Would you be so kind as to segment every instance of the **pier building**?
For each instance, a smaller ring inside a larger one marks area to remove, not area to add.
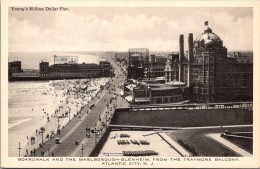
[[[60,79],[82,78],[103,77],[102,76],[102,71],[103,71],[101,66],[96,64],[88,64],[82,63],[84,64],[55,64],[48,67],[47,68],[47,74],[39,73],[41,74],[41,78]],[[48,76],[43,76],[46,75]],[[44,71],[46,71],[45,69]]]
[[[11,77],[12,75],[12,73],[22,72],[21,65],[21,61],[14,61],[12,62],[8,62],[8,76]]]
[[[54,56],[55,64],[49,66],[49,62],[43,62],[43,61],[39,63],[39,72],[38,70],[30,71],[25,71],[21,70],[21,61],[19,61],[19,64],[15,62],[15,63],[11,62],[10,64],[9,62],[9,69],[10,73],[9,78],[10,81],[15,80],[32,80],[63,79],[72,79],[89,78],[108,77],[113,76],[113,70],[110,64],[110,62],[104,61],[100,61],[100,63],[99,64],[89,63],[85,63],[79,64],[75,62],[77,62],[77,58],[73,57],[66,57],[65,60],[56,56]],[[20,69],[19,67],[20,64]]]
[[[15,78],[19,78],[20,79],[25,78],[29,79],[30,78],[38,78],[39,76],[39,72],[37,71],[24,71],[20,72],[16,72],[12,73],[12,77]]]

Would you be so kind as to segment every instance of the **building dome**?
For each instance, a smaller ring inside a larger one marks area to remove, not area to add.
[[[208,45],[215,43],[214,42],[214,41],[210,39],[206,39],[208,40],[205,40],[205,44]]]
[[[210,28],[208,28],[203,32],[205,33],[203,33],[196,38],[196,41],[200,41],[200,42],[204,41],[205,43],[207,42],[211,44],[212,42],[217,41],[221,41],[221,40],[215,33],[214,34]]]
[[[196,56],[201,56],[201,53],[208,51],[219,53],[224,53],[226,52],[226,48],[223,46],[223,42],[220,38],[219,36],[214,33],[213,32],[208,26],[208,21],[206,21],[205,24],[206,27],[203,33],[198,36],[194,41],[193,44],[194,58],[198,57]],[[199,60],[198,62],[200,62]]]

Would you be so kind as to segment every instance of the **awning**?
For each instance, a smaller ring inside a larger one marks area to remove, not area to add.
[[[165,83],[165,84],[174,85],[185,85],[185,83],[177,81],[173,81],[169,82]]]
[[[158,78],[154,78],[157,80],[165,80],[165,77],[156,77]]]
[[[150,102],[150,99],[148,98],[135,98],[135,102]]]
[[[126,96],[125,99],[130,102],[132,102],[133,98],[132,96]]]
[[[135,84],[132,84],[128,85],[125,87],[132,91],[135,86],[136,88],[136,85]]]

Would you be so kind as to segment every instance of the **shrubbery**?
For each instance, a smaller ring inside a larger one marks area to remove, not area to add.
[[[197,156],[198,154],[192,146],[183,142],[183,140],[179,139],[178,138],[178,143],[184,148],[192,154],[192,156]]]

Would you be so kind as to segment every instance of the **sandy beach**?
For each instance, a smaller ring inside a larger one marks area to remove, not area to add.
[[[9,100],[9,116],[10,114],[9,123],[9,156],[18,156],[18,146],[20,141],[21,152],[21,156],[33,154],[33,150],[38,148],[43,138],[43,142],[46,142],[50,137],[56,133],[58,128],[62,128],[66,126],[71,119],[84,107],[88,106],[88,101],[94,98],[97,94],[106,84],[109,80],[109,78],[100,78],[94,79],[67,80],[51,81],[38,83],[40,82],[30,82],[26,89],[24,89],[26,85],[22,83],[18,83],[19,87],[14,87],[18,84],[13,83],[11,84],[12,92],[8,95],[11,96]],[[43,137],[40,132],[42,128],[44,130]],[[35,141],[32,145],[31,138],[35,138]],[[15,98],[13,93],[20,93]]]

